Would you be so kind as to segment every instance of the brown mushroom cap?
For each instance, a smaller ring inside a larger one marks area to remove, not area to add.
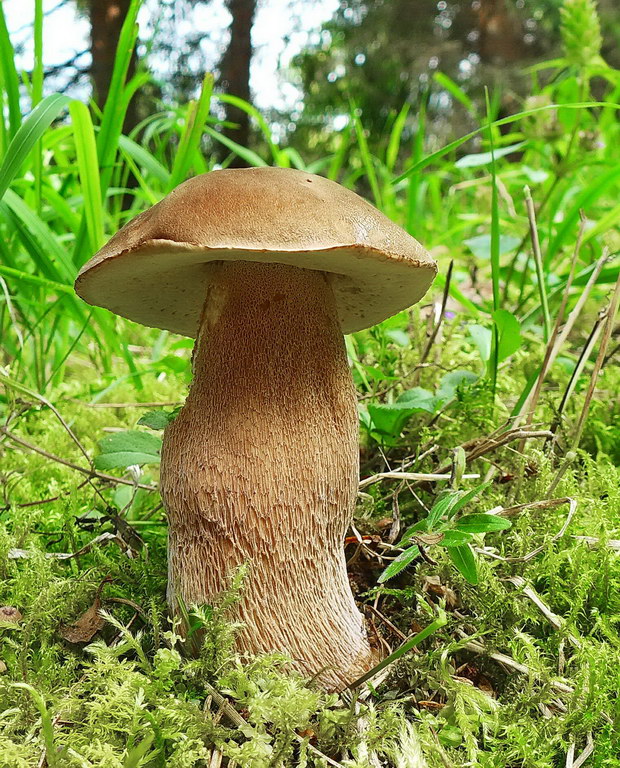
[[[437,272],[435,261],[416,240],[358,195],[331,180],[299,170],[265,167],[210,172],[184,182],[159,203],[130,221],[81,269],[76,281],[76,291],[84,300],[142,324],[195,337],[208,285],[207,262],[236,260],[285,264],[330,273],[342,328],[347,334],[373,325],[421,300]]]

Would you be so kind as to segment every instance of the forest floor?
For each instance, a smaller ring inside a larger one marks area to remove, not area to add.
[[[617,367],[606,363],[598,380],[579,450],[569,453],[590,380],[582,375],[558,422],[557,417],[575,360],[571,353],[560,359],[545,383],[534,425],[510,432],[511,394],[540,358],[539,345],[527,341],[499,371],[496,401],[481,371],[480,351],[460,317],[447,316],[424,368],[415,369],[426,330],[402,312],[389,339],[372,330],[356,335],[354,375],[360,388],[362,479],[388,470],[452,473],[452,481],[425,482],[383,477],[361,488],[355,524],[345,544],[352,586],[373,633],[388,652],[444,614],[448,622],[423,643],[388,667],[387,675],[342,695],[326,694],[286,669],[286,659],[274,656],[242,661],[233,652],[235,593],[222,604],[194,616],[206,635],[196,658],[166,614],[166,520],[156,489],[158,465],[146,463],[140,474],[90,469],[101,439],[130,429],[157,439],[157,433],[136,423],[152,408],[135,404],[141,401],[174,405],[184,398],[187,375],[162,369],[143,374],[139,393],[130,381],[100,380],[86,361],[77,359],[54,399],[55,411],[23,387],[12,388],[11,415],[0,437],[0,606],[0,768],[252,766],[440,767],[537,768],[620,765],[618,690],[620,686],[620,489]],[[467,513],[493,512],[513,523],[509,529],[473,536],[478,584],[469,583],[452,563],[447,549],[418,540],[425,554],[384,584],[377,582],[406,527],[421,519],[441,493],[473,489],[488,481],[467,507]],[[411,409],[395,424],[393,396],[419,386],[437,395],[446,373],[460,372],[452,398],[433,410]],[[362,383],[372,369],[378,373],[374,402],[383,398],[386,408],[373,411]],[[480,480],[462,480],[464,466]]]

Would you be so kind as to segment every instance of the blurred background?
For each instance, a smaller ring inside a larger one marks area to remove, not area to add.
[[[126,113],[124,132],[129,133],[160,106],[182,104],[197,96],[205,73],[214,72],[217,91],[235,95],[255,105],[268,120],[274,141],[297,148],[305,156],[323,154],[349,124],[349,105],[353,103],[373,144],[387,140],[391,122],[405,102],[411,105],[403,136],[415,130],[418,110],[424,101],[430,143],[438,146],[476,126],[472,111],[445,81],[447,75],[477,105],[483,104],[483,85],[496,89],[499,118],[520,110],[532,85],[525,68],[561,55],[560,0],[377,0],[373,2],[346,0],[147,0],[139,11],[140,37],[130,64],[129,77],[141,71],[150,73],[152,79],[137,91]],[[60,91],[84,101],[92,94],[100,108],[105,104],[120,32],[130,7],[130,0],[43,0],[45,91]],[[3,0],[19,70],[31,70],[34,46],[31,6],[22,0]],[[620,11],[616,0],[598,0],[602,38],[601,56],[612,67],[620,65]],[[219,108],[218,116],[236,124],[223,128],[224,134],[245,147],[259,148],[264,139],[246,111],[231,104]],[[546,69],[539,77],[552,77]]]

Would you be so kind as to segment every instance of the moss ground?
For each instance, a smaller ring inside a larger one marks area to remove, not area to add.
[[[3,435],[0,444],[0,605],[12,608],[0,619],[0,768],[168,766],[348,766],[542,768],[564,766],[571,749],[576,756],[593,745],[587,766],[620,766],[618,691],[620,687],[620,532],[619,433],[614,401],[620,375],[608,364],[600,379],[581,447],[552,494],[548,493],[581,407],[588,376],[581,380],[560,425],[556,454],[542,438],[507,444],[468,464],[467,471],[491,476],[492,485],[471,504],[472,513],[557,499],[567,501],[522,507],[511,514],[512,529],[477,537],[479,584],[468,585],[439,547],[429,547],[429,555],[379,588],[376,581],[386,564],[379,557],[397,501],[403,528],[418,519],[445,485],[400,486],[388,480],[370,486],[360,498],[356,524],[368,546],[348,545],[352,583],[372,625],[390,647],[428,624],[441,606],[447,611],[448,625],[399,662],[360,699],[326,694],[285,671],[286,660],[275,656],[241,662],[232,652],[234,589],[226,604],[203,610],[192,620],[203,624],[206,639],[196,657],[166,615],[166,524],[157,493],[92,479]],[[455,401],[439,415],[414,413],[392,442],[362,430],[363,472],[366,476],[420,455],[415,471],[432,471],[451,459],[455,447],[491,433],[509,414],[510,394],[534,363],[533,347],[526,344],[500,373],[498,403],[491,405],[488,386],[479,380],[459,390]],[[412,376],[417,353],[369,333],[355,340],[365,369],[394,370],[399,387],[384,395],[382,382],[369,402],[383,402],[416,384],[434,391],[447,368],[480,372],[475,349],[457,318],[449,324],[433,364]],[[53,401],[91,457],[107,430],[134,429],[144,407],[94,408],[88,402],[108,384],[76,372]],[[8,426],[9,433],[63,460],[86,466],[83,455],[50,409],[17,392]],[[183,398],[186,374],[146,375],[142,399],[173,402]],[[570,359],[548,381],[537,417],[537,428],[548,429],[569,376]],[[127,382],[105,395],[104,401],[135,403],[137,391]],[[144,466],[140,483],[156,483],[157,467]],[[236,724],[220,705],[219,693],[237,710]]]

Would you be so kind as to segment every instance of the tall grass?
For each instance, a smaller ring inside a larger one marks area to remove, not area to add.
[[[455,260],[455,274],[447,289],[466,319],[492,329],[494,340],[487,372],[494,382],[499,372],[497,310],[509,311],[520,322],[521,330],[540,338],[541,350],[568,278],[570,258],[582,210],[589,221],[571,292],[571,304],[589,277],[606,241],[615,254],[620,213],[620,162],[616,151],[620,129],[617,113],[620,78],[614,70],[603,68],[609,99],[589,100],[589,79],[604,66],[597,60],[596,71],[567,69],[563,59],[548,66],[565,69],[541,87],[538,67],[532,78],[533,94],[518,114],[499,119],[493,112],[497,99],[489,99],[485,120],[460,86],[440,72],[431,87],[445,91],[480,123],[479,127],[432,152],[426,152],[426,95],[417,107],[407,103],[391,120],[389,133],[383,142],[370,141],[358,110],[351,102],[349,125],[340,132],[335,152],[306,165],[302,151],[276,143],[266,120],[254,107],[232,96],[214,95],[212,77],[206,76],[198,100],[182,107],[164,106],[128,137],[121,132],[129,101],[149,79],[144,71],[127,80],[129,63],[138,38],[137,15],[142,1],[133,0],[122,33],[112,74],[109,98],[102,112],[60,94],[44,95],[41,3],[35,3],[33,23],[35,58],[31,84],[23,81],[17,71],[3,10],[0,6],[0,150],[0,276],[4,282],[0,302],[4,365],[41,392],[62,383],[70,353],[79,353],[104,372],[112,372],[114,355],[120,353],[138,390],[142,381],[128,341],[151,340],[152,334],[115,318],[103,310],[89,308],[73,295],[72,282],[81,265],[123,223],[158,200],[188,176],[213,169],[216,143],[252,164],[274,164],[321,172],[368,195],[373,202],[438,254],[442,268],[437,286],[443,288],[446,262],[442,254]],[[221,134],[210,109],[217,100],[243,108],[250,115],[259,137],[255,148],[240,147]],[[542,263],[530,255],[527,212],[523,197],[524,185],[531,187]],[[596,296],[615,281],[619,268],[613,258],[597,279]],[[491,285],[490,296],[465,287],[475,271],[477,283]],[[24,116],[20,91],[31,91],[31,111]],[[127,188],[129,173],[139,182]],[[373,154],[370,146],[384,146]]]

